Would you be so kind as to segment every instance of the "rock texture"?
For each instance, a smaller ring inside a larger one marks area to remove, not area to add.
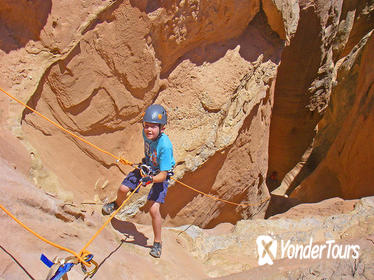
[[[101,266],[95,277],[99,279],[205,279],[209,277],[236,279],[374,279],[374,258],[373,197],[361,198],[373,194],[373,144],[374,5],[372,0],[303,1],[263,0],[182,0],[96,0],[92,1],[54,0],[0,0],[0,63],[1,87],[63,127],[111,153],[137,163],[142,157],[141,119],[146,107],[154,102],[164,105],[168,112],[169,122],[166,132],[174,144],[176,178],[210,195],[250,206],[238,207],[205,197],[176,183],[169,188],[167,199],[161,210],[165,223],[163,257],[158,260],[149,257],[148,252],[153,236],[145,203],[148,189],[144,187],[90,247]],[[111,157],[67,134],[0,93],[0,203],[28,225],[52,241],[78,251],[105,220],[100,214],[101,204],[114,197],[119,184],[130,168],[119,164]],[[47,269],[39,260],[41,252],[50,257],[67,255],[37,240],[0,211],[0,279],[23,279],[25,274],[13,259],[17,259],[34,278],[41,279],[47,275]],[[339,244],[359,244],[361,256],[357,259],[287,260],[278,256],[273,266],[258,267],[257,236],[264,234],[306,245],[312,237],[317,244],[333,239]],[[315,204],[301,204],[283,214],[272,216],[302,202],[313,202],[337,196],[358,200],[346,201],[336,198]],[[69,275],[69,279],[83,279],[75,268]]]
[[[166,131],[174,145],[176,161],[175,175],[178,179],[209,194],[238,203],[248,203],[251,207],[236,207],[209,199],[178,184],[171,186],[162,213],[166,225],[177,226],[190,223],[205,228],[212,228],[224,222],[235,223],[243,219],[263,218],[268,213],[274,213],[270,192],[282,196],[286,194],[292,198],[286,204],[293,205],[303,201],[315,201],[336,196],[351,198],[373,195],[373,150],[370,146],[373,139],[373,64],[373,52],[374,4],[370,1],[327,0],[308,1],[255,0],[251,1],[165,0],[145,1],[125,0],[99,1],[17,1],[0,0],[0,52],[2,87],[55,122],[105,150],[136,163],[142,158],[141,118],[147,106],[153,103],[163,104],[169,113],[169,123]],[[105,202],[112,198],[129,168],[118,164],[109,156],[61,131],[1,93],[0,101],[2,132],[0,153],[12,166],[25,174],[41,189],[66,202]],[[149,218],[140,207],[145,203],[146,188],[123,213],[135,216],[134,221],[149,223]],[[18,140],[22,141],[24,148],[20,148]]]
[[[246,29],[248,24],[256,15],[260,9],[260,0],[248,1],[210,1],[206,0],[196,1],[168,1],[155,1],[149,2],[146,10],[152,23],[152,42],[155,48],[157,56],[162,64],[162,73],[166,72],[175,64],[176,60],[185,54],[185,53],[198,47],[205,47],[210,44],[222,41],[239,36]]]
[[[373,262],[374,230],[373,225],[374,197],[348,202],[337,198],[314,204],[299,205],[286,213],[278,215],[269,220],[242,220],[235,226],[229,223],[222,223],[213,229],[202,229],[196,226],[163,229],[163,254],[161,259],[151,258],[148,253],[152,241],[152,226],[114,219],[91,244],[88,248],[100,266],[93,279],[206,279],[210,277],[227,277],[231,279],[246,279],[254,275],[260,279],[298,279],[302,277],[309,279],[319,279],[325,277],[332,279],[352,279],[360,277],[372,280],[374,271]],[[51,241],[75,251],[80,250],[106,220],[100,215],[101,205],[78,203],[66,203],[44,192],[31,183],[17,170],[1,159],[0,164],[0,203],[29,227]],[[48,273],[48,268],[39,260],[41,252],[51,259],[55,257],[66,257],[70,255],[41,241],[22,228],[1,211],[0,216],[0,224],[2,231],[0,238],[0,279],[28,279],[24,269],[35,279],[44,279]],[[359,259],[308,261],[277,259],[273,266],[259,267],[257,263],[256,238],[259,234],[271,234],[278,239],[292,239],[293,243],[308,244],[311,236],[317,243],[334,238],[338,244],[357,244],[361,247]],[[75,266],[68,274],[71,280],[84,278],[79,267]],[[23,270],[15,261],[22,265]]]
[[[261,141],[268,138],[271,109],[273,105],[273,93],[270,88],[274,81],[283,43],[270,27],[258,1],[186,1],[178,3],[171,1],[153,2],[119,1],[85,4],[86,18],[81,10],[72,9],[74,16],[82,19],[79,26],[76,21],[64,22],[64,11],[70,8],[71,3],[67,1],[57,11],[53,8],[38,42],[29,41],[24,48],[17,51],[30,66],[40,63],[41,67],[35,78],[31,71],[25,72],[26,78],[10,89],[19,93],[28,104],[64,127],[110,152],[136,162],[141,158],[142,150],[139,120],[146,107],[153,102],[161,103],[167,108],[169,115],[168,133],[174,143],[177,162],[176,175],[197,188],[232,201],[255,204],[249,209],[234,209],[213,201],[201,208],[205,200],[190,191],[183,200],[165,205],[163,214],[171,224],[185,223],[179,216],[185,217],[199,208],[205,212],[195,223],[209,228],[224,220],[234,222],[242,217],[264,216],[269,196],[266,184],[268,141]],[[9,122],[18,137],[24,139],[33,160],[31,172],[34,182],[42,188],[66,200],[104,201],[111,198],[128,169],[117,165],[112,158],[61,132],[35,114],[12,105]],[[207,184],[200,180],[199,170],[222,155],[226,156],[218,161],[222,168],[209,171],[215,173]],[[171,200],[183,188],[177,185],[170,190]],[[64,35],[67,24],[72,31],[67,39]],[[24,53],[32,45],[35,55]],[[228,175],[242,178],[227,181]],[[22,129],[15,123],[22,119]],[[3,60],[17,59],[4,55]],[[225,157],[230,160],[224,164]]]
[[[284,49],[276,80],[274,106],[271,122],[269,150],[269,177],[275,173],[277,178],[269,188],[274,189],[283,181],[281,187],[274,193],[281,194],[290,194],[294,197],[304,201],[317,201],[324,198],[335,196],[347,198],[355,198],[371,194],[371,178],[367,171],[362,170],[362,175],[352,175],[355,167],[362,166],[372,168],[372,150],[363,148],[366,144],[358,144],[362,130],[367,140],[372,138],[363,127],[371,125],[369,113],[365,114],[364,120],[361,112],[369,112],[370,103],[365,103],[361,96],[370,96],[370,86],[373,82],[371,66],[365,66],[366,57],[373,48],[370,42],[373,27],[372,18],[374,7],[370,1],[355,2],[343,1],[330,2],[326,1],[309,2],[305,1],[300,6],[298,27],[288,46]],[[364,151],[362,156],[350,148],[356,144]],[[315,38],[309,45],[304,45],[307,35]],[[356,122],[360,127],[360,131],[352,132]],[[296,193],[291,192],[301,183]],[[329,164],[323,163],[329,158]]]
[[[370,279],[374,276],[372,241],[374,230],[372,225],[374,205],[372,197],[363,199],[358,202],[345,202],[340,199],[333,199],[313,205],[300,205],[285,213],[268,220],[241,221],[234,227],[224,229],[223,224],[214,229],[203,231],[195,227],[188,228],[185,233],[193,242],[191,253],[208,266],[208,272],[210,276],[215,276],[231,274],[226,278],[219,279],[244,279],[256,275],[262,279],[301,279],[298,277],[306,277],[306,279],[319,279],[324,276],[330,279],[341,279],[341,277],[360,277]],[[338,244],[360,244],[360,257],[356,260],[351,258],[345,259],[333,259],[331,255],[322,260],[302,259],[298,258],[294,259],[281,258],[281,239],[286,243],[289,239],[292,244],[308,245],[312,237],[312,244],[322,244],[329,240],[333,240]],[[273,239],[278,241],[277,253],[273,266],[258,267],[258,253],[256,245],[257,236],[264,235],[271,235]],[[231,273],[246,271],[238,274]],[[334,269],[340,267],[338,271]]]
[[[14,1],[6,0],[1,1],[0,15],[1,23],[0,32],[2,40],[0,42],[0,49],[8,53],[13,50],[23,47],[31,40],[38,41],[40,38],[40,33],[47,21],[47,19],[52,7],[52,0],[45,1],[41,0],[35,1],[30,1],[22,0],[16,3]]]
[[[101,267],[94,277],[98,279],[150,279],[165,279],[165,275],[171,279],[202,279],[207,277],[201,264],[181,249],[176,240],[177,232],[164,230],[164,239],[169,245],[163,249],[163,259],[159,261],[150,257],[148,253],[149,247],[153,242],[151,226],[143,226],[114,219],[111,224],[87,247]],[[100,205],[84,204],[69,204],[55,198],[38,189],[23,176],[1,159],[0,164],[0,203],[27,226],[52,242],[77,252],[78,253],[104,222],[105,218],[101,216]],[[4,212],[0,210],[0,223],[2,230],[0,237],[0,279],[14,280],[19,279],[29,279],[25,271],[35,279],[45,279],[49,270],[40,260],[40,254],[45,254],[49,259],[69,257],[70,254],[42,242],[8,217]],[[85,278],[79,266],[74,266],[68,275],[71,280]],[[127,260],[133,260],[132,264]]]
[[[293,195],[304,200],[314,201],[335,195],[345,198],[367,196],[372,192],[372,188],[373,150],[369,147],[374,138],[369,132],[373,124],[373,89],[374,73],[369,61],[373,60],[374,37],[371,31],[346,58],[342,59],[336,69],[339,84],[333,91],[331,97],[331,104],[320,124],[318,136],[315,144],[316,148],[311,155],[313,159],[321,162],[311,175],[301,183]],[[358,169],[361,175],[357,177],[356,176]],[[309,160],[306,165],[311,165]]]

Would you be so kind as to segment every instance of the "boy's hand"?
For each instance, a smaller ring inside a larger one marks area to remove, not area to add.
[[[142,177],[140,180],[140,182],[141,182],[143,186],[145,186],[152,183],[153,181],[153,177],[151,176],[144,176],[146,177]]]

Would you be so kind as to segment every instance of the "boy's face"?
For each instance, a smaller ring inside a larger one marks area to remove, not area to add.
[[[159,135],[160,131],[160,127],[159,124],[157,124],[151,123],[145,122],[143,123],[143,127],[146,138],[153,141],[154,140],[156,140]]]

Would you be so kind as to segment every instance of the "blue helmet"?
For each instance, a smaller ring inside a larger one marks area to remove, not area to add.
[[[143,122],[153,123],[162,125],[166,125],[167,121],[167,115],[166,111],[163,106],[162,106],[158,104],[152,104],[154,105],[150,105],[146,110],[143,118]]]

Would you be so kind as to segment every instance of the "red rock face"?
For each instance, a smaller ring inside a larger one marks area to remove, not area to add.
[[[357,274],[372,279],[373,198],[363,198],[356,202],[345,202],[337,198],[314,206],[302,205],[285,214],[268,220],[262,218],[282,211],[303,201],[310,202],[338,196],[347,199],[373,195],[374,144],[374,65],[374,7],[372,1],[346,0],[329,1],[239,0],[148,0],[91,1],[61,0],[0,0],[0,86],[62,126],[109,152],[137,163],[143,157],[142,115],[148,105],[159,102],[167,109],[169,122],[165,130],[172,141],[176,160],[175,177],[202,192],[249,207],[235,206],[211,199],[176,183],[170,187],[161,211],[166,226],[193,224],[209,230],[191,227],[191,235],[171,229],[163,229],[164,256],[159,260],[150,259],[148,252],[153,236],[149,215],[143,205],[149,189],[143,188],[130,202],[121,218],[132,216],[130,223],[114,219],[111,228],[104,230],[92,248],[97,259],[104,262],[97,274],[98,279],[118,279],[119,275],[139,278],[201,279],[244,271],[257,266],[257,256],[254,250],[255,238],[267,229],[285,237],[296,236],[303,242],[313,233],[318,242],[332,237],[349,242],[354,238],[361,243],[363,253],[359,263],[354,262],[342,264],[333,260],[317,264],[305,263],[305,270],[296,262],[275,264],[271,275],[279,275],[297,268],[295,279],[321,269],[347,275],[357,268]],[[0,93],[0,202],[30,226],[60,244],[79,249],[102,224],[101,205],[114,197],[119,185],[130,168],[117,164],[113,158],[61,131]],[[47,275],[39,260],[41,250],[53,256],[62,254],[58,250],[38,242],[0,212],[0,244],[26,263],[32,275],[39,280]],[[11,259],[3,254],[0,261],[0,278],[21,279],[24,275]],[[269,270],[265,268],[252,273],[269,276]],[[72,279],[82,279],[76,270],[69,275]],[[31,184],[17,172],[24,174],[36,185]]]
[[[146,41],[149,36],[149,22],[144,14],[129,5],[117,5],[109,8],[100,14],[102,24],[91,22],[93,30],[85,33],[84,38],[73,47],[66,56],[53,63],[44,73],[38,88],[28,103],[32,106],[51,117],[68,129],[83,136],[88,140],[108,150],[116,150],[117,154],[124,152],[128,156],[128,150],[138,151],[136,160],[140,157],[141,145],[134,143],[134,139],[124,137],[127,131],[133,131],[128,134],[134,137],[140,136],[140,125],[133,125],[140,119],[143,108],[153,100],[159,88],[158,67],[154,56]],[[69,173],[75,175],[66,177],[67,181],[63,184],[65,189],[93,198],[96,193],[95,187],[98,183],[102,172],[116,174],[116,185],[120,182],[119,169],[114,166],[112,158],[106,157],[100,152],[78,141],[77,146],[96,161],[102,162],[98,171],[95,161],[90,167],[84,163],[88,158],[79,151],[74,164],[68,159],[74,152],[66,157],[66,148],[71,144],[55,139],[51,139],[50,148],[43,148],[45,139],[34,136],[34,144],[40,149],[46,151],[41,153],[42,157],[50,163],[52,170],[62,177]],[[53,134],[47,131],[54,128],[41,122],[39,117],[25,113],[25,120],[29,125],[38,127],[47,134]],[[53,164],[50,157],[45,153],[51,153],[52,145],[55,156],[58,160],[71,162],[72,165],[60,168]],[[85,172],[80,172],[78,166],[85,166]],[[77,186],[83,186],[81,190],[77,190]],[[109,137],[99,137],[105,134]],[[32,130],[26,130],[33,134]],[[101,184],[106,180],[102,179]],[[56,145],[61,148],[56,149]]]
[[[227,150],[231,159],[218,174],[221,179],[212,178],[214,185],[205,187],[206,191],[236,202],[247,201],[254,205],[253,209],[237,209],[234,216],[229,218],[232,209],[214,201],[204,207],[216,213],[204,215],[197,223],[206,226],[212,226],[227,219],[233,222],[242,216],[263,215],[266,208],[263,202],[256,206],[257,196],[265,202],[269,195],[265,186],[267,141],[259,141],[267,138],[272,95],[269,89],[275,75],[276,64],[279,60],[282,43],[267,25],[264,14],[260,13],[247,28],[247,24],[258,11],[258,2],[212,3],[203,1],[197,5],[188,2],[178,7],[171,3],[156,10],[162,14],[155,19],[155,12],[143,12],[144,7],[125,2],[109,6],[97,14],[97,19],[90,22],[81,34],[81,39],[64,55],[51,64],[43,74],[36,90],[29,101],[30,105],[70,130],[83,136],[97,145],[118,154],[122,153],[129,159],[136,162],[141,156],[141,126],[137,123],[146,107],[153,102],[163,103],[169,113],[169,126],[167,130],[174,144],[178,167],[176,171],[179,177],[196,169],[217,153]],[[59,179],[49,191],[72,194],[78,199],[95,198],[106,199],[114,193],[126,170],[117,168],[111,159],[94,149],[71,138],[60,135],[55,128],[46,123],[37,116],[25,111],[23,128],[32,144],[39,152],[42,161]],[[239,180],[225,181],[231,169],[231,163],[237,165],[235,175]],[[186,37],[173,37],[183,26],[187,28]],[[183,54],[182,58],[168,74],[162,74]],[[176,29],[161,28],[164,21],[171,25],[178,23]],[[197,188],[201,188],[201,180],[188,182]],[[182,201],[175,201],[177,209],[186,207]],[[195,11],[196,19],[185,17],[190,11]],[[201,208],[201,203],[193,204],[185,209]],[[235,148],[226,148],[238,141],[249,144],[235,144]],[[178,17],[169,18],[174,8]],[[248,156],[238,157],[246,148]],[[39,183],[46,186],[51,183],[42,183],[43,177],[39,176]],[[245,27],[245,32],[238,38],[230,39],[241,33]],[[169,206],[165,206],[165,215],[169,215]],[[160,58],[160,53],[169,53],[165,58]],[[163,43],[164,35],[172,39]],[[253,135],[242,134],[246,131],[252,131]],[[80,150],[75,156],[72,162],[70,157]],[[238,7],[241,13],[233,13]],[[42,134],[35,133],[35,129],[40,130]],[[263,48],[268,51],[262,56]],[[174,46],[177,38],[179,46]],[[208,44],[219,41],[223,43]],[[181,188],[176,186],[175,191]]]
[[[371,80],[369,66],[364,66],[362,56],[366,48],[370,48],[367,42],[372,30],[372,22],[367,20],[373,12],[373,8],[367,3],[354,4],[345,0],[334,4],[320,1],[314,5],[304,4],[300,6],[300,18],[297,30],[289,45],[284,50],[276,82],[274,107],[271,123],[269,159],[269,175],[275,172],[280,179],[287,175],[279,191],[288,189],[285,193],[291,194],[293,197],[308,201],[317,201],[326,197],[339,196],[346,198],[355,198],[372,193],[364,182],[368,176],[352,176],[353,165],[371,168],[371,163],[360,156],[352,154],[359,131],[354,137],[351,131],[357,122],[356,119],[361,119],[359,111],[368,106],[364,102],[357,104],[361,94],[367,95],[367,86],[362,85]],[[314,39],[308,44],[303,43],[309,34]],[[354,142],[347,143],[349,137],[355,138]],[[334,11],[327,9],[330,4]],[[340,146],[337,153],[335,144]],[[293,189],[300,184],[294,194]],[[365,154],[372,154],[368,150]],[[364,134],[370,139],[370,135]]]
[[[51,0],[46,1],[42,0],[31,1],[23,0],[17,2],[9,0],[0,0],[0,37],[2,38],[0,41],[0,49],[8,53],[12,50],[24,47],[30,40],[36,41],[40,39],[40,33],[46,23],[49,14],[51,10],[52,2]]]
[[[361,42],[358,49],[354,50],[343,61],[337,73],[337,79],[341,81],[332,93],[331,98],[331,105],[321,122],[320,131],[316,141],[316,148],[311,157],[320,158],[321,162],[310,176],[300,184],[292,196],[308,201],[316,201],[333,196],[338,196],[348,199],[372,195],[373,167],[372,158],[374,154],[371,147],[374,137],[370,131],[373,126],[373,97],[374,91],[372,87],[374,79],[374,70],[370,62],[373,58],[374,37],[371,32]]]
[[[148,3],[153,6],[148,14],[152,23],[152,40],[156,53],[162,64],[162,73],[166,73],[179,57],[187,52],[197,47],[204,46],[239,36],[258,12],[260,4],[258,0],[250,1],[210,1],[206,0],[198,1],[153,1],[160,2],[159,6]]]
[[[283,178],[287,172],[293,168],[298,162],[311,142],[315,135],[314,128],[322,116],[316,110],[312,111],[307,108],[311,101],[311,95],[307,92],[320,66],[322,53],[321,48],[322,41],[321,34],[322,27],[320,23],[318,15],[313,7],[308,7],[300,10],[300,20],[298,24],[298,28],[294,36],[290,41],[290,45],[283,50],[282,55],[282,59],[279,67],[275,85],[274,107],[272,113],[272,117],[270,129],[269,158],[269,172],[277,172],[279,178]],[[329,93],[324,92],[325,96]]]

